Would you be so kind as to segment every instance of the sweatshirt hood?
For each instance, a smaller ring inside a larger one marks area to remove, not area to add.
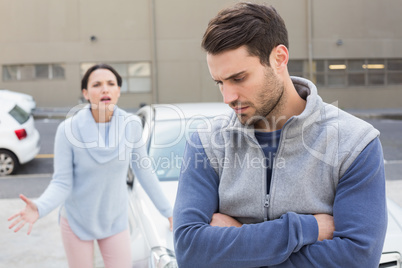
[[[94,121],[89,104],[73,116],[71,125],[76,139],[78,139],[80,147],[85,148],[94,160],[101,164],[106,163],[117,157],[124,157],[125,151],[126,140],[132,140],[134,134],[131,130],[132,128],[127,127],[127,122],[126,118],[128,114],[121,110],[115,106],[112,118],[109,123],[109,128],[100,127],[102,125]],[[108,136],[108,142],[104,141],[107,134]],[[104,132],[108,129],[108,133],[101,133]]]

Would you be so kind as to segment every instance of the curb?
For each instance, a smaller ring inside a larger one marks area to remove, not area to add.
[[[64,119],[66,118],[66,114],[57,114],[53,113],[45,114],[35,114],[34,112],[33,116],[35,120],[40,119]]]
[[[42,109],[38,108],[40,109],[35,109],[32,114],[35,120],[36,119],[65,119],[67,118],[67,114],[71,111],[71,108],[62,108],[56,109],[58,108],[52,109]],[[130,109],[122,108],[124,110],[128,112],[129,113],[134,113],[139,109],[128,108]]]
[[[402,114],[364,114],[352,113],[353,115],[362,119],[383,119],[398,120],[402,120]]]

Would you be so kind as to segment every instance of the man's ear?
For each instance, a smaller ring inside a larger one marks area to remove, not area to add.
[[[278,45],[272,50],[271,55],[271,67],[279,72],[280,72],[283,70],[287,69],[287,66],[289,58],[289,53],[287,48],[283,45]]]

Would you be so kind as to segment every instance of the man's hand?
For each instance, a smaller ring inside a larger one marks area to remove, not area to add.
[[[333,216],[326,214],[317,214],[313,216],[316,218],[319,230],[319,232],[318,241],[322,241],[326,239],[330,239],[329,240],[333,238],[333,233],[335,230]]]
[[[211,226],[226,227],[241,227],[242,225],[242,224],[233,218],[227,215],[219,213],[214,213],[216,214],[213,214],[210,224]]]

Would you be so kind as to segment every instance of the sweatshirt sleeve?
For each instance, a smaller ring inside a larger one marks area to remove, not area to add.
[[[159,181],[157,177],[150,164],[148,164],[152,162],[147,153],[145,144],[137,147],[133,150],[132,156],[131,167],[136,177],[154,204],[161,214],[167,218],[173,216],[173,211],[172,207],[170,203],[166,197],[163,192]],[[146,165],[142,164],[144,163],[149,163]],[[142,134],[142,131],[138,132]]]
[[[284,215],[279,219],[256,224],[246,224],[241,227],[218,227],[209,225],[213,213],[218,211],[219,201],[218,192],[219,180],[217,175],[208,162],[197,133],[192,136],[192,146],[187,145],[185,151],[174,210],[174,233],[176,257],[180,267],[232,267],[256,267],[279,264],[287,260],[292,253],[296,252],[306,245],[316,242],[318,237],[318,227],[315,218],[311,215],[300,215],[290,212]]]
[[[377,137],[367,146],[355,160],[340,180],[338,185],[334,202],[333,213],[335,228],[334,236],[332,240],[326,240],[303,247],[299,252],[292,254],[288,260],[279,267],[378,267],[383,247],[387,225],[387,216],[385,182],[383,153],[380,141]]]
[[[44,192],[38,199],[34,201],[38,208],[40,218],[44,217],[64,202],[71,192],[73,185],[73,150],[66,134],[65,125],[65,120],[57,129],[55,138],[54,159],[54,171],[52,179],[49,185]]]

